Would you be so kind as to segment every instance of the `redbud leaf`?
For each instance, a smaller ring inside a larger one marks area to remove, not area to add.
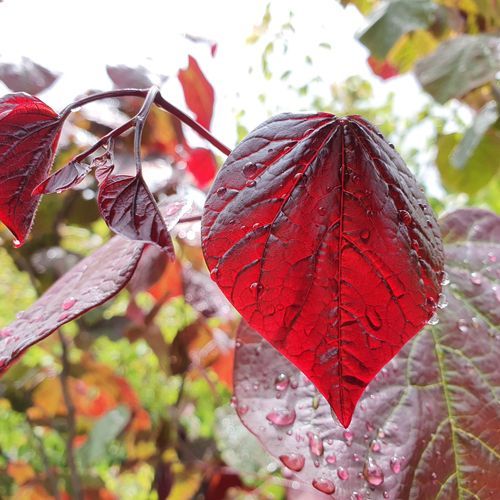
[[[217,163],[213,152],[204,148],[194,148],[189,151],[186,163],[187,170],[194,176],[196,186],[202,189],[208,186],[212,182],[217,170]]]
[[[336,498],[350,498],[354,491],[364,498],[380,499],[385,498],[493,498],[498,488],[498,470],[500,466],[500,408],[498,404],[500,376],[497,366],[500,353],[500,289],[497,283],[500,276],[500,217],[480,209],[463,209],[444,217],[441,224],[445,245],[449,283],[442,300],[438,324],[427,327],[405,346],[383,369],[369,385],[355,411],[351,425],[345,430],[330,414],[330,407],[314,386],[299,370],[247,325],[242,323],[238,333],[234,375],[236,400],[235,407],[242,421],[261,441],[265,448],[302,481],[322,487],[334,486]]]
[[[33,190],[33,194],[41,194],[58,193],[73,188],[81,182],[91,170],[91,166],[80,162],[72,161],[47,178]]]
[[[399,155],[373,126],[358,116],[339,118],[327,113],[312,115],[283,114],[265,121],[234,149],[219,172],[207,197],[202,222],[202,244],[205,258],[212,277],[245,320],[304,373],[328,400],[343,425],[348,427],[357,401],[372,378],[427,322],[433,315],[441,288],[443,252],[438,225],[422,191]]]

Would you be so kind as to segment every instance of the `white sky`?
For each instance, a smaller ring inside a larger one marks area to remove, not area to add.
[[[149,60],[149,64],[168,75],[175,75],[179,68],[185,66],[188,53],[193,53],[216,90],[216,110],[212,132],[231,147],[235,144],[235,114],[242,109],[247,110],[243,122],[250,129],[268,117],[269,112],[304,110],[304,102],[295,93],[286,90],[286,84],[277,78],[265,81],[260,70],[263,45],[248,45],[245,41],[262,18],[268,1],[215,0],[207,1],[183,0],[169,1],[151,0],[131,1],[5,0],[0,5],[0,58],[9,61],[24,55],[64,75],[42,98],[57,109],[61,108],[76,95],[92,88],[110,89],[111,84],[104,70],[105,63],[136,65]],[[366,63],[367,51],[355,40],[354,35],[364,24],[363,18],[354,7],[344,9],[334,0],[275,0],[272,4],[272,24],[269,32],[277,32],[280,26],[287,21],[290,9],[294,13],[293,24],[296,31],[288,37],[289,49],[286,55],[278,53],[271,57],[271,69],[277,77],[288,69],[294,69],[290,82],[301,84],[320,74],[325,82],[314,87],[315,94],[327,93],[329,85],[356,74],[372,79],[381,99],[391,90],[396,91],[399,111],[405,114],[420,108],[426,99],[411,76],[382,83],[372,76]],[[183,33],[209,38],[218,42],[217,56],[212,59],[206,46],[189,42],[182,37]],[[167,82],[164,94],[175,104],[184,108],[182,93],[174,78]],[[260,93],[267,95],[267,106],[263,106],[258,99]],[[332,46],[331,51],[319,46],[324,41]],[[312,58],[312,65],[304,64],[306,54]],[[249,74],[249,66],[257,69]]]

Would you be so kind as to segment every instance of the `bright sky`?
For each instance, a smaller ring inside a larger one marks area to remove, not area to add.
[[[267,0],[242,1],[230,0],[197,1],[193,0],[163,1],[157,0],[125,1],[87,0],[83,2],[48,0],[5,0],[0,5],[0,57],[7,61],[26,56],[64,75],[44,97],[53,107],[61,108],[74,96],[91,88],[110,88],[111,84],[104,70],[105,64],[148,64],[167,75],[175,75],[179,68],[185,66],[188,52],[196,57],[216,90],[217,105],[213,128],[215,135],[232,147],[235,141],[235,114],[242,109],[247,110],[243,121],[250,129],[268,117],[269,112],[303,110],[304,103],[296,94],[286,90],[286,84],[277,78],[265,80],[260,69],[263,45],[248,45],[245,41],[262,19]],[[328,92],[328,86],[357,73],[371,79],[371,74],[366,63],[367,52],[353,37],[365,22],[355,8],[344,9],[334,0],[315,0],[311,2],[289,0],[272,2],[270,33],[275,32],[288,20],[289,11],[294,12],[293,25],[296,31],[288,36],[288,50],[285,55],[280,51],[271,56],[271,69],[277,77],[288,69],[295,69],[290,81],[301,85],[320,74],[325,82],[314,87],[315,93]],[[426,100],[411,77],[403,77],[382,85],[375,79],[378,95],[383,96],[395,89],[402,114],[417,109]],[[217,56],[212,59],[206,46],[189,42],[183,37],[185,33],[215,40],[218,44]],[[165,93],[173,103],[184,107],[182,94],[176,81],[172,79],[166,84]],[[257,98],[262,93],[268,97],[266,107]],[[312,57],[312,64],[304,63],[306,55]],[[320,47],[325,42],[331,45],[331,50]],[[256,68],[250,75],[249,66]]]

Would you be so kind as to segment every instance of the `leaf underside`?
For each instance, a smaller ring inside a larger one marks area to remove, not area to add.
[[[449,306],[439,312],[439,324],[428,327],[414,339],[382,370],[368,387],[356,409],[352,423],[346,430],[331,417],[328,403],[302,374],[253,330],[243,323],[238,333],[234,375],[237,412],[245,425],[258,437],[269,452],[291,468],[296,476],[307,483],[333,487],[337,498],[350,498],[353,491],[371,499],[392,498],[494,498],[498,491],[498,471],[500,467],[500,373],[498,369],[500,343],[500,218],[482,209],[458,210],[444,218],[441,225],[446,246],[447,267],[450,283],[444,290]]]
[[[323,112],[316,115],[279,115],[260,125],[231,153],[209,192],[202,221],[202,242],[205,258],[212,277],[245,320],[304,373],[328,400],[342,424],[348,426],[357,401],[372,378],[426,323],[434,311],[441,288],[440,282],[443,266],[443,254],[439,228],[420,188],[400,157],[373,126],[357,116],[341,118]]]

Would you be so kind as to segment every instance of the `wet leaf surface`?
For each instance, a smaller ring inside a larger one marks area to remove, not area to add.
[[[37,98],[26,94],[19,93],[3,96],[0,101],[0,219],[14,235],[20,245],[24,242],[31,228],[41,196],[32,196],[33,189],[46,178],[52,164],[60,131],[62,125],[56,112]]]
[[[500,351],[500,218],[489,212],[477,209],[455,211],[443,219],[441,226],[446,247],[448,283],[442,300],[438,323],[425,329],[388,363],[368,387],[355,411],[351,425],[346,430],[331,417],[328,403],[299,371],[246,324],[242,324],[238,333],[235,367],[235,408],[244,424],[258,437],[267,450],[306,483],[327,486],[334,484],[337,498],[494,498],[498,487],[498,470],[500,466],[500,376],[497,368]]]
[[[202,221],[202,242],[205,258],[212,277],[235,307],[249,323],[312,380],[329,401],[341,422],[348,426],[357,401],[372,378],[432,316],[440,293],[443,256],[438,226],[421,190],[400,157],[373,126],[358,116],[339,118],[324,113],[315,115],[280,114],[257,127],[229,156],[209,192]]]
[[[34,189],[33,194],[37,195],[53,193],[58,193],[74,187],[82,181],[91,170],[91,166],[86,164],[72,161],[46,179]]]

